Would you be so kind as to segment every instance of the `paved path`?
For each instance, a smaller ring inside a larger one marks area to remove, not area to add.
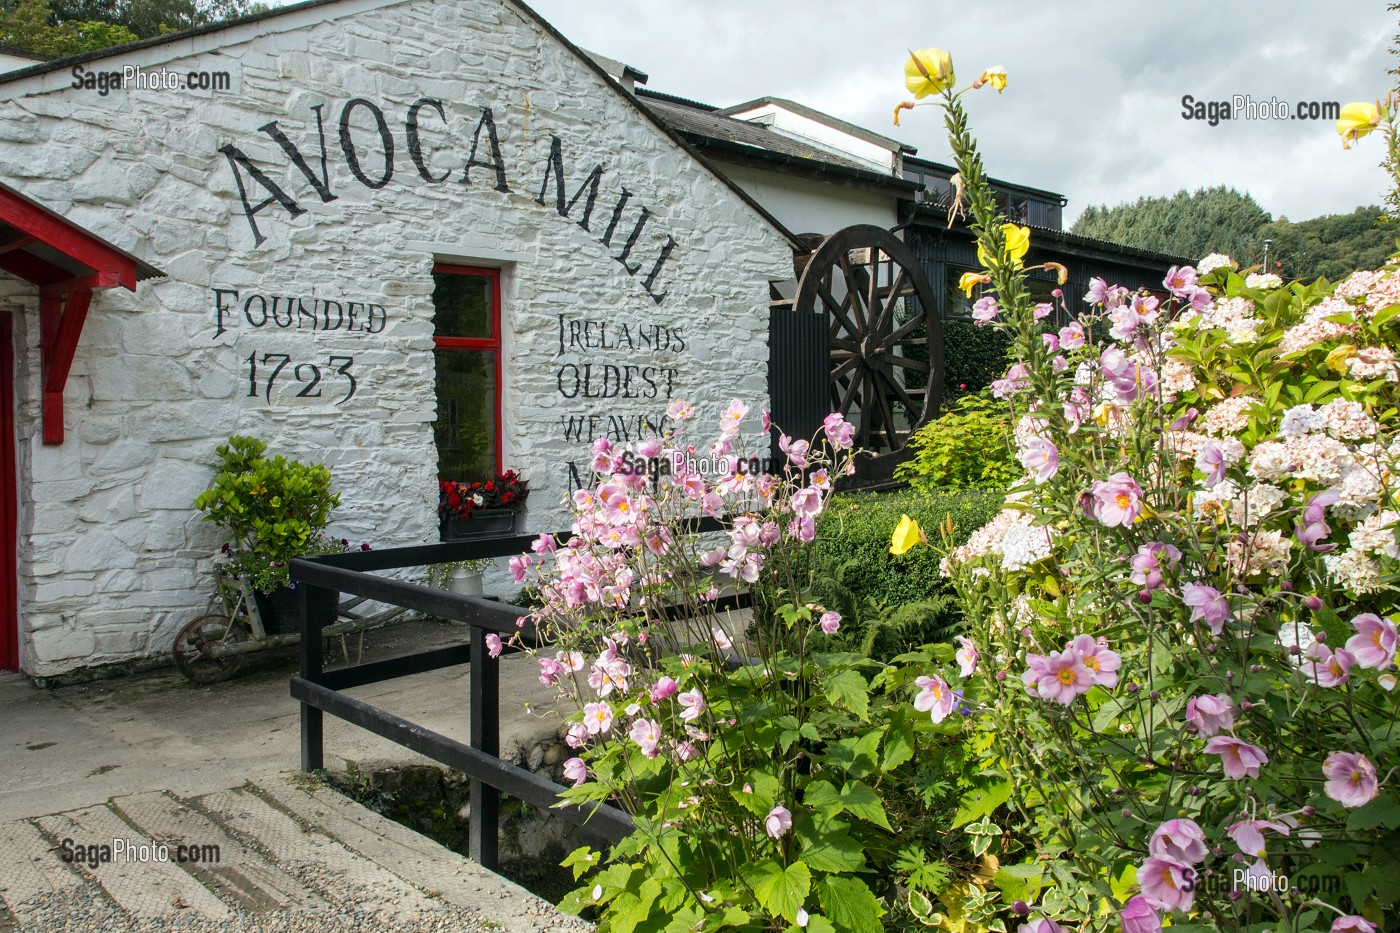
[[[589,925],[557,913],[551,905],[472,862],[298,774],[288,773],[185,799],[165,790],[116,797],[106,804],[0,824],[0,929],[40,933],[60,930],[145,933],[160,931],[375,931],[379,933],[501,930],[516,933],[587,930]],[[142,860],[139,846],[165,845],[169,860]],[[97,863],[82,862],[77,850],[97,845]]]
[[[295,658],[261,655],[236,680],[208,687],[192,686],[172,670],[40,691],[16,675],[0,677],[0,932],[217,930],[282,931],[572,930],[571,921],[508,881],[329,790],[288,774],[299,765],[298,707],[287,692]],[[557,739],[558,717],[526,711],[553,709],[553,692],[538,683],[536,664],[522,655],[502,658],[502,755],[534,768]],[[467,739],[467,665],[348,691],[452,738]],[[66,837],[82,843],[185,839],[218,845],[223,859],[216,865],[102,865],[93,870],[63,861],[57,847]],[[327,767],[370,769],[427,760],[342,721],[326,717]],[[370,634],[365,660],[457,643],[465,628],[420,621]]]

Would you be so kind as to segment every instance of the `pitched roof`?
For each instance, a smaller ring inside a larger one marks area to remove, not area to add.
[[[783,98],[766,96],[719,110],[721,115],[732,115],[749,111],[769,104],[792,112],[846,133],[865,142],[891,150],[911,154],[917,152],[917,148],[893,139],[877,134],[867,129],[796,102]]]
[[[557,41],[579,61],[603,79],[606,84],[740,199],[795,249],[801,249],[801,242],[779,220],[736,183],[716,168],[684,138],[631,94],[587,53],[568,39],[522,0],[500,0],[516,8],[521,14]],[[0,75],[0,85],[70,68],[75,65],[206,35],[303,11],[332,6],[347,0],[306,0],[302,2],[267,10],[221,22],[44,62]]]

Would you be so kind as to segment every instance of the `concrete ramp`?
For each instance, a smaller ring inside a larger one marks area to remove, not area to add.
[[[113,798],[105,805],[0,824],[0,933],[67,930],[142,933],[224,931],[275,933],[330,930],[371,933],[473,933],[485,931],[572,933],[591,929],[590,924],[559,914],[550,904],[465,858],[299,774],[290,773],[184,799],[166,790]]]

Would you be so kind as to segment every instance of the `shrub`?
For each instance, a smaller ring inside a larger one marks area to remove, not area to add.
[[[1166,273],[1167,299],[1090,280],[1091,316],[1111,325],[1103,345],[1094,327],[1070,325],[1046,340],[1025,289],[1030,232],[999,215],[958,92],[941,98],[986,275],[1017,360],[993,388],[1010,406],[1025,475],[1010,491],[1006,510],[945,559],[970,624],[958,658],[972,715],[968,742],[997,816],[965,827],[1003,866],[987,883],[969,883],[956,910],[977,927],[1007,931],[1018,899],[1039,915],[1021,930],[1264,930],[1373,932],[1400,897],[1400,795],[1393,780],[1400,742],[1396,662],[1400,533],[1400,388],[1400,268],[1356,273],[1340,284],[1283,285],[1278,276],[1252,274],[1219,254]],[[1367,132],[1384,117],[1390,153],[1400,152],[1392,111],[1354,104],[1350,132]],[[1004,827],[1033,836],[1034,849],[1008,844]]]
[[[1010,341],[1004,333],[996,329],[978,326],[970,321],[949,318],[943,320],[941,325],[944,348],[944,403],[948,404],[963,395],[981,392],[1004,373],[1008,364]]]
[[[222,465],[209,488],[195,499],[194,506],[205,514],[203,519],[220,525],[231,537],[222,548],[236,574],[246,575],[254,587],[266,593],[288,584],[288,563],[296,557],[311,553],[334,553],[344,549],[344,544],[327,539],[322,535],[340,495],[331,491],[331,474],[324,465],[309,465],[279,456],[266,458],[267,443],[253,437],[235,436],[216,449]]]
[[[1021,474],[1007,439],[1010,418],[1005,406],[982,395],[967,395],[958,400],[956,407],[920,428],[908,442],[914,456],[896,469],[896,477],[909,481],[916,490],[929,491],[939,487],[980,487],[1001,491]]]

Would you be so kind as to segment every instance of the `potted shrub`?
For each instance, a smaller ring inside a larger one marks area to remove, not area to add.
[[[529,491],[527,482],[514,470],[499,474],[492,480],[471,483],[439,479],[439,512],[441,541],[454,541],[473,538],[505,536],[515,533],[519,510],[525,505]]]
[[[269,634],[287,634],[296,631],[296,595],[289,584],[288,565],[294,557],[343,551],[348,544],[323,535],[332,510],[339,502],[339,494],[331,491],[331,475],[325,466],[300,463],[282,456],[266,457],[267,443],[253,437],[235,436],[217,448],[221,468],[208,489],[195,499],[195,506],[230,535],[223,547],[227,571],[245,579],[254,593],[263,622]]]

